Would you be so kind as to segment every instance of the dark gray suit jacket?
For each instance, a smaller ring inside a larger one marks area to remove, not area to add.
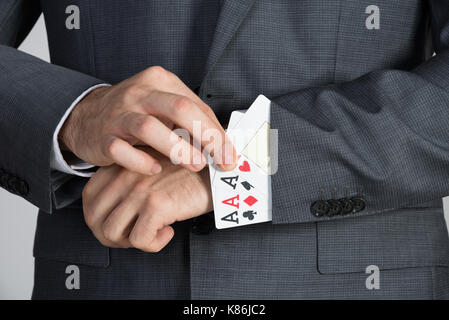
[[[372,0],[204,0],[128,1],[76,0],[42,1],[4,0],[0,2],[0,160],[2,186],[40,207],[35,246],[36,268],[34,298],[415,298],[449,298],[449,241],[440,201],[449,191],[449,5],[446,0],[376,0],[380,16],[380,29],[368,29],[365,21],[371,17],[366,11]],[[221,121],[226,122],[231,111],[248,107],[259,93],[272,99],[272,127],[279,129],[279,172],[273,176],[273,222],[225,230],[213,230],[209,216],[177,224],[175,239],[159,254],[149,254],[133,250],[108,249],[100,245],[84,223],[79,197],[85,180],[51,171],[49,158],[54,129],[68,107],[86,88],[101,82],[116,83],[152,65],[160,65],[175,73],[213,108]],[[41,11],[45,14],[52,65],[11,48],[20,43]],[[68,291],[64,285],[66,265],[77,264],[81,270],[81,289]],[[73,4],[80,8],[82,26],[78,31],[65,28],[66,7]],[[369,264],[380,268],[380,290],[368,290],[365,285]]]

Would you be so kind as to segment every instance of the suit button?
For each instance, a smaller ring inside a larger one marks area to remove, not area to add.
[[[352,212],[355,213],[363,211],[366,207],[366,203],[363,197],[359,196],[354,196],[356,197],[352,197],[351,200],[353,204],[353,208]]]
[[[353,210],[353,204],[351,200],[347,198],[342,198],[344,199],[340,199],[339,201],[342,207],[341,214],[344,215],[351,213]]]
[[[342,207],[340,201],[332,199],[327,201],[327,202],[329,205],[329,209],[327,213],[327,216],[332,217],[340,214],[342,210]]]
[[[312,204],[310,209],[312,214],[317,217],[321,217],[326,215],[329,210],[329,205],[326,201],[322,200],[318,200],[313,203]]]
[[[29,191],[29,187],[27,183],[23,180],[20,180],[16,188],[17,188],[17,191],[20,196],[24,196],[28,195]]]
[[[192,227],[192,233],[196,235],[206,235],[212,232],[214,228],[214,219],[212,215],[213,214],[207,213],[209,214],[204,214],[194,219],[194,221]]]
[[[19,193],[18,192],[17,188],[19,181],[19,179],[18,178],[14,176],[10,176],[10,177],[7,183],[8,189],[11,192],[15,194]]]

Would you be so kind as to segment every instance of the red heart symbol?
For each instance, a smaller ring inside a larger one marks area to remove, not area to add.
[[[249,172],[250,170],[250,166],[248,162],[249,161],[244,161],[242,165],[239,166],[239,170],[245,172]]]

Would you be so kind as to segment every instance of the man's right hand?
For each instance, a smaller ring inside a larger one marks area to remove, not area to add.
[[[183,144],[182,150],[190,150],[190,160],[180,164],[191,170],[200,171],[207,163],[203,155],[199,163],[193,161],[193,155],[203,151],[195,149],[191,142],[180,139],[173,139],[173,128],[185,128],[192,137],[194,120],[201,124],[201,137],[206,130],[213,129],[222,138],[219,144],[201,139],[201,148],[213,146],[211,153],[215,162],[224,170],[230,170],[234,168],[236,156],[234,148],[212,110],[175,75],[161,67],[150,67],[142,72],[111,87],[101,87],[94,90],[83,99],[73,110],[60,131],[59,138],[63,149],[68,149],[81,159],[93,165],[106,166],[115,163],[134,172],[151,175],[162,171],[158,161],[147,153],[133,146],[138,145],[148,145],[169,158],[173,146],[177,143]]]

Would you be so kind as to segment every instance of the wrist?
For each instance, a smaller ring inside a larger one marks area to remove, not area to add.
[[[60,133],[59,131],[58,139],[59,145],[61,150],[66,151],[70,151],[74,150],[74,136],[73,129],[77,126],[73,124],[79,121],[75,120],[78,118],[77,114],[80,108],[80,104],[78,104],[71,112],[61,128]]]
[[[198,173],[200,176],[205,187],[207,194],[207,203],[206,208],[207,208],[204,213],[207,213],[213,210],[213,206],[212,193],[210,181],[209,170],[209,169],[207,165],[203,170]]]
[[[88,110],[92,110],[91,107],[93,106],[92,101],[96,99],[103,91],[107,90],[107,86],[102,86],[95,89],[90,92],[79,101],[71,111],[60,130],[58,136],[58,140],[61,150],[74,152],[75,148],[76,136],[77,136],[76,132],[82,129],[84,115]]]

